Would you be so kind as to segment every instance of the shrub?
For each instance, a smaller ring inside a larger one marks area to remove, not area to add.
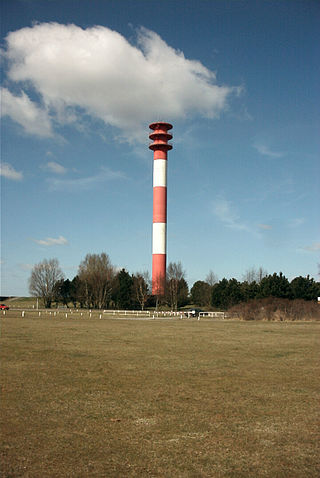
[[[313,301],[307,301],[300,299],[291,300],[287,299],[282,299],[271,297],[269,297],[264,299],[252,300],[248,302],[238,304],[232,307],[228,310],[228,314],[232,317],[238,317],[242,320],[267,320],[271,321],[302,320],[320,320],[320,305]]]

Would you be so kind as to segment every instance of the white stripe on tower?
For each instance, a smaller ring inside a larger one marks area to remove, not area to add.
[[[161,159],[154,159],[153,174],[153,187],[167,187],[167,160]]]
[[[166,256],[166,223],[153,223],[152,247],[152,254],[165,254]]]

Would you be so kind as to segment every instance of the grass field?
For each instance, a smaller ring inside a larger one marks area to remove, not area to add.
[[[294,323],[178,320],[152,320],[148,321],[76,318],[24,317],[10,310],[1,320],[1,477],[274,477],[319,477],[319,330],[320,324],[313,322]]]

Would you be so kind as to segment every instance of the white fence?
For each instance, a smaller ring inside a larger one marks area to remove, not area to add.
[[[209,312],[199,312],[199,320],[202,317],[209,317],[216,318],[225,319],[225,312],[211,311]]]
[[[181,318],[185,316],[183,312],[179,311],[165,311],[133,310],[103,310],[103,314],[114,316],[135,317],[164,318],[175,317]]]
[[[53,318],[57,317],[66,318],[104,318],[117,318],[156,319],[177,318],[179,319],[196,317],[199,321],[202,318],[214,318],[225,319],[226,315],[225,312],[209,311],[209,312],[189,310],[190,311],[172,311],[140,310],[104,310],[70,309],[64,308],[66,309],[42,309],[38,310],[22,309],[12,309],[8,311],[3,310],[1,314],[5,316],[8,312],[10,316],[15,312],[21,313],[21,317],[33,316],[42,317],[49,316]]]

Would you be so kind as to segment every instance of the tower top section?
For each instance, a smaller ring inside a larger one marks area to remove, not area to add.
[[[169,123],[161,121],[159,121],[157,122],[151,123],[149,126],[149,128],[153,130],[160,129],[165,129],[166,131],[171,129],[174,127]]]
[[[159,121],[149,124],[149,128],[153,130],[153,132],[149,134],[149,138],[153,141],[149,146],[149,149],[154,150],[152,151],[158,150],[167,151],[172,149],[172,144],[167,142],[173,138],[172,134],[168,133],[168,130],[172,129],[172,124],[160,121]]]

